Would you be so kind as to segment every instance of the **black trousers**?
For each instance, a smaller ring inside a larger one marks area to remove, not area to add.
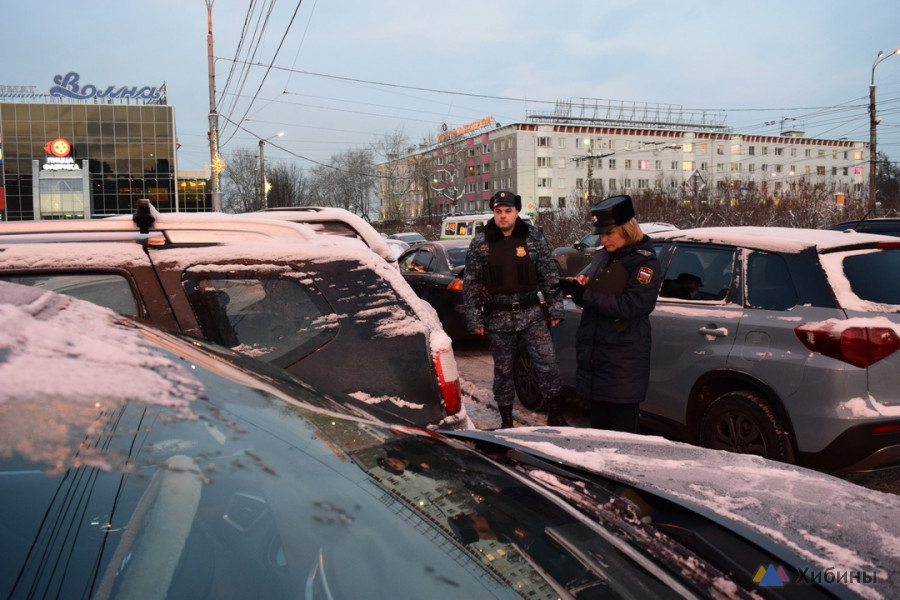
[[[591,427],[601,429],[633,433],[639,433],[639,403],[618,403],[591,401],[590,406],[590,415]]]

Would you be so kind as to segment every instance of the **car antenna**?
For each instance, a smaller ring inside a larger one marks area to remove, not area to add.
[[[871,210],[868,210],[861,219],[854,224],[852,228],[850,228],[851,230],[856,231],[856,229],[862,222],[866,220],[871,213]]]

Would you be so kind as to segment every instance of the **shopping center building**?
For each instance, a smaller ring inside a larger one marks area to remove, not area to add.
[[[182,179],[178,177],[176,161],[177,142],[173,107],[166,104],[165,86],[98,86],[81,81],[76,72],[56,76],[46,92],[39,91],[38,86],[0,85],[0,220],[60,219],[100,217],[132,213],[136,200],[148,197],[160,211],[203,211],[211,209],[206,177],[195,172]]]

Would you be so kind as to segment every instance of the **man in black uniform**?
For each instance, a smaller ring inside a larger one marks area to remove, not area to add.
[[[499,191],[489,201],[495,217],[475,234],[467,252],[463,291],[468,329],[479,335],[489,334],[494,365],[493,394],[501,415],[501,428],[513,427],[512,408],[515,393],[513,381],[514,356],[517,346],[524,343],[531,357],[548,413],[548,425],[567,425],[561,413],[561,382],[556,354],[542,308],[539,293],[543,296],[549,324],[554,327],[563,317],[559,287],[558,272],[545,239],[539,230],[518,217],[521,206],[521,197],[508,191]]]

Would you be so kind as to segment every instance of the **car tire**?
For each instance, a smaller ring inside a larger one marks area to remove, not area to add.
[[[733,391],[721,395],[712,402],[704,414],[700,424],[700,445],[709,448],[762,456],[768,459],[784,462],[792,462],[793,454],[784,425],[772,409],[757,393],[750,391]]]
[[[538,385],[537,376],[534,370],[532,360],[524,345],[517,348],[514,360],[513,377],[515,390],[521,404],[525,407],[531,410],[538,410],[544,401]]]

